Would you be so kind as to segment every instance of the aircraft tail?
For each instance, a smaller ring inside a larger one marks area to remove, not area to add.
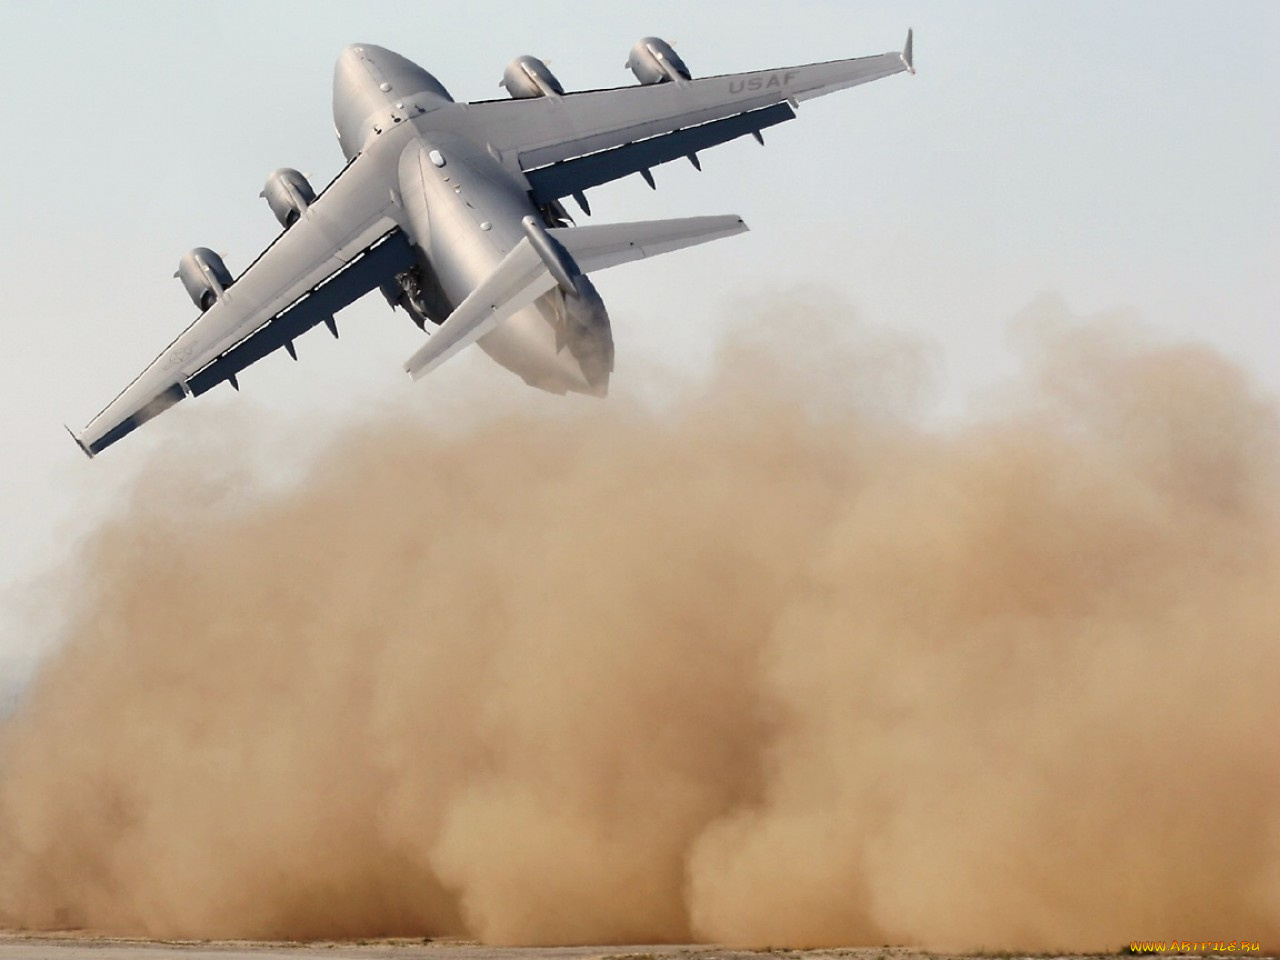
[[[471,294],[460,303],[423,346],[405,364],[405,369],[415,381],[559,284],[572,290],[574,274],[591,272],[744,232],[748,229],[741,216],[727,215],[547,229],[530,217],[525,220],[526,235]]]

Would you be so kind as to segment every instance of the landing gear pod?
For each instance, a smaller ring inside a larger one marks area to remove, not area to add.
[[[196,247],[184,255],[174,276],[180,278],[194,304],[202,311],[206,311],[220,299],[233,280],[222,259],[218,254],[208,248]]]
[[[316,194],[305,176],[297,170],[290,168],[280,168],[270,174],[260,196],[266,199],[273,213],[280,224],[287,229],[300,218],[305,209],[316,199]]]
[[[514,59],[506,68],[499,86],[504,87],[512,98],[519,99],[534,98],[555,95],[564,95],[563,86],[541,59],[526,55]]]
[[[656,37],[646,37],[637,42],[632,48],[626,65],[643,85],[649,85],[666,82],[691,79],[691,73],[683,61],[668,42]]]

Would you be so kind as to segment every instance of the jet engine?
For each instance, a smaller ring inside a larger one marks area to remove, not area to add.
[[[196,247],[184,255],[174,276],[180,278],[193,302],[202,311],[208,311],[234,281],[219,254],[207,248]]]
[[[298,220],[307,207],[316,199],[316,195],[304,174],[292,168],[280,168],[269,175],[260,196],[266,199],[278,222],[286,229]]]
[[[542,60],[536,57],[525,55],[516,58],[507,66],[499,85],[505,88],[511,97],[517,99],[535,98],[552,95],[564,95],[565,91],[559,81]]]
[[[690,80],[691,74],[684,62],[668,42],[656,37],[645,37],[636,43],[632,48],[626,65],[643,85],[649,85],[683,79]]]

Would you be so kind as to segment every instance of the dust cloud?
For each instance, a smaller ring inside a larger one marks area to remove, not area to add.
[[[57,584],[74,609],[70,631],[0,731],[0,927],[81,927],[148,936],[285,938],[465,934],[496,943],[708,941],[781,946],[905,943],[943,948],[1112,949],[1139,938],[1280,940],[1280,436],[1276,408],[1240,370],[1205,346],[1159,343],[1105,318],[1075,322],[1046,302],[1018,322],[1025,373],[963,423],[930,424],[919,413],[930,393],[929,352],[816,301],[761,310],[736,332],[707,380],[658,413],[626,399],[566,404],[563,416],[489,411],[448,429],[408,412],[382,412],[341,430],[296,483],[266,490],[218,437],[150,469]]]

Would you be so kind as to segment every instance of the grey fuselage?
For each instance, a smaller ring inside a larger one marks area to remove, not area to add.
[[[456,104],[441,84],[421,67],[387,49],[367,44],[347,46],[334,66],[334,126],[346,159],[379,164],[397,211],[398,223],[418,252],[419,264],[414,276],[400,277],[400,289],[383,291],[418,320],[441,323],[492,271],[527,234],[521,220],[531,216],[550,226],[559,226],[557,211],[535,206],[523,176],[504,166],[493,147],[464,136],[466,104]],[[489,356],[531,385],[555,393],[576,392],[604,396],[614,361],[609,317],[599,296],[584,274],[574,278],[575,294],[557,287],[483,336],[478,343]]]

